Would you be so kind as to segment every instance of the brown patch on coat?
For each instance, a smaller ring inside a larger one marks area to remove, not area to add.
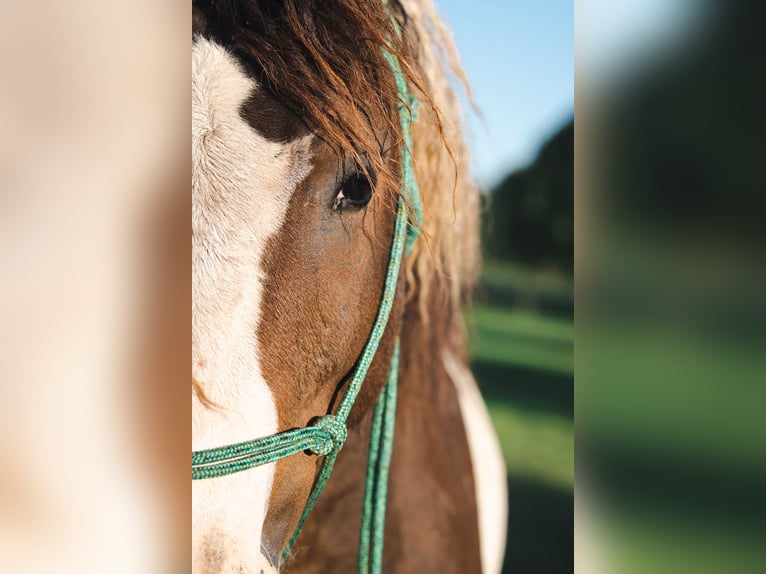
[[[263,89],[255,90],[243,105],[241,115],[261,136],[270,141],[281,143],[287,143],[310,133],[308,126],[287,108]]]

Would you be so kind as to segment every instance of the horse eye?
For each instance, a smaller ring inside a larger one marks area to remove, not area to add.
[[[372,198],[372,186],[368,178],[361,174],[357,174],[346,179],[340,188],[335,198],[333,209],[338,210],[349,207],[354,208],[360,208],[366,206]]]

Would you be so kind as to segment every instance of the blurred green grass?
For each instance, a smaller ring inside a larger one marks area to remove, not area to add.
[[[496,363],[520,366],[568,375],[573,374],[574,350],[574,328],[572,319],[547,316],[535,311],[510,309],[499,306],[477,305],[473,311],[473,320],[468,322],[474,327],[470,341],[471,354],[474,360],[485,360]]]
[[[507,468],[509,489],[509,524],[504,572],[570,572],[572,565],[574,454],[574,405],[573,382],[574,360],[574,328],[572,315],[566,311],[572,296],[571,280],[549,275],[541,275],[517,266],[488,261],[481,282],[483,301],[475,306],[468,318],[472,366],[500,441]]]

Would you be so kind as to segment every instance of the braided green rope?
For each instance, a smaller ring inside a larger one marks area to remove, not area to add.
[[[380,574],[382,567],[383,548],[387,502],[388,484],[393,448],[394,435],[398,389],[398,374],[399,346],[398,339],[392,367],[392,374],[386,389],[380,459],[378,464],[376,491],[374,497],[375,501],[372,538],[373,542],[371,562],[371,571],[375,574]]]
[[[406,78],[402,71],[398,58],[386,50],[385,57],[394,74],[399,96],[398,109],[403,138],[402,155],[402,191],[411,210],[410,216],[414,218],[408,229],[406,252],[410,253],[417,238],[422,224],[422,202],[414,172],[412,157],[412,151],[413,147],[411,126],[417,114],[419,103],[409,90]]]
[[[309,451],[318,456],[323,456],[338,451],[345,441],[347,433],[345,422],[332,415],[319,418],[315,425],[229,446],[194,452],[192,454],[192,480],[214,478],[242,471],[278,460],[299,452]]]
[[[368,466],[366,478],[358,561],[358,574],[379,574],[382,570],[382,561],[387,500],[388,480],[392,456],[398,385],[399,344],[397,340],[388,379],[384,389],[375,407],[370,442]]]
[[[373,413],[373,417],[369,442],[368,458],[360,532],[358,558],[358,574],[368,574],[369,570],[370,550],[373,515],[373,507],[375,499],[375,474],[379,465],[380,446],[385,410],[383,406],[393,371],[393,365],[392,370],[389,374],[389,379],[376,403]]]

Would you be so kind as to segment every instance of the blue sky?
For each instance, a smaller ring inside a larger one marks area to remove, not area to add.
[[[682,43],[712,16],[711,2],[703,0],[583,0],[578,5],[578,23],[580,30],[578,45],[582,63],[580,71],[587,82],[601,85],[624,73],[629,73],[631,66],[662,51],[670,44]]]
[[[572,116],[574,107],[574,50],[573,46],[574,0],[436,0],[454,35],[479,108],[484,117],[484,122],[475,116],[470,118],[469,135],[474,157],[474,172],[481,186],[490,186],[512,170],[521,167],[533,159],[541,144]]]

